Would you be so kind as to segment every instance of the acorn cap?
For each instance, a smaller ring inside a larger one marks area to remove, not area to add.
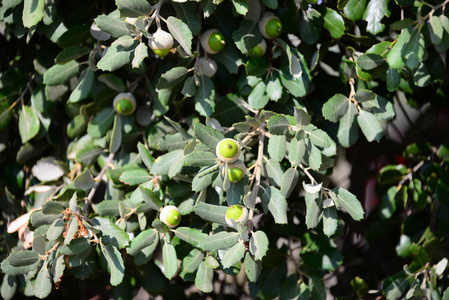
[[[208,53],[211,54],[215,54],[219,52],[224,48],[225,44],[224,36],[223,35],[219,30],[215,29],[210,29],[206,31],[202,34],[201,41],[201,45],[204,50]]]
[[[168,205],[163,208],[160,214],[160,220],[169,227],[172,228],[176,227],[180,223],[181,219],[181,214],[179,210],[176,206],[170,205]]]
[[[108,40],[111,36],[110,34],[100,29],[95,22],[93,22],[90,28],[90,33],[93,38],[99,41],[104,41]]]
[[[232,205],[227,209],[226,213],[225,218],[227,225],[233,227],[234,223],[243,223],[247,221],[248,219],[248,209],[245,207],[241,205]]]
[[[161,29],[158,29],[149,40],[148,43],[149,47],[154,50],[166,49],[170,49],[173,47],[174,41],[173,36],[169,33]]]
[[[233,139],[229,138],[225,138],[218,143],[216,147],[216,154],[219,159],[223,162],[233,163],[233,162],[237,161],[239,157],[241,152],[241,148],[237,141]]]
[[[205,57],[200,57],[197,61],[195,65],[195,70],[197,75],[199,76],[204,75],[210,78],[214,76],[216,74],[217,70],[217,65],[215,61],[213,59]]]
[[[272,13],[270,12],[266,12],[259,22],[258,25],[259,30],[263,37],[267,39],[272,39],[277,37],[281,33],[282,25],[280,22],[280,19]],[[266,30],[267,30],[267,24],[273,20],[279,21],[280,27],[278,27],[278,32],[277,32],[273,35],[269,36]]]
[[[114,110],[118,113],[122,115],[129,115],[133,113],[135,111],[136,107],[136,101],[134,96],[130,93],[120,93],[114,98],[113,103]],[[132,105],[129,109],[126,104],[121,103],[122,100],[127,101]],[[126,110],[122,109],[126,107]]]

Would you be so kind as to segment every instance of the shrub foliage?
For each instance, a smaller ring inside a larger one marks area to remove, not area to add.
[[[449,34],[448,1],[376,0],[317,1],[313,0],[121,0],[111,1],[3,0],[0,9],[1,48],[0,75],[0,129],[1,207],[2,299],[12,299],[15,295],[83,298],[89,295],[85,287],[94,282],[97,294],[128,300],[142,288],[151,294],[169,297],[201,297],[202,293],[270,299],[324,299],[328,296],[445,299],[449,297],[447,272],[449,201],[448,86],[445,80]],[[246,213],[241,219],[230,219],[226,212],[233,205],[235,213]],[[226,161],[223,151],[234,152],[237,162]],[[233,139],[236,144],[216,147],[225,138]],[[166,207],[179,210],[161,215],[162,208]]]

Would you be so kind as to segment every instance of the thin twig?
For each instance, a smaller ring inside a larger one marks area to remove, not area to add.
[[[445,0],[444,2],[436,5],[432,7],[432,10],[425,16],[423,18],[424,21],[432,17],[435,12],[439,9],[445,6],[449,3],[449,0]]]
[[[85,200],[85,203],[83,208],[83,212],[86,213],[88,208],[91,204],[94,196],[100,184],[105,173],[109,168],[112,161],[114,157],[115,153],[110,153],[108,159],[106,163],[98,175],[95,179],[96,182],[94,187],[90,192],[88,196]],[[93,208],[94,210],[95,212],[95,208]]]
[[[303,171],[306,175],[311,181],[312,184],[317,184],[317,182],[314,178],[310,173],[308,170],[310,169],[305,167],[301,164],[299,164],[299,166]]]

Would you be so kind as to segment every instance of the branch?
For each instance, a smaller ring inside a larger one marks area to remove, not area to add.
[[[86,213],[88,208],[91,204],[94,196],[100,184],[105,173],[109,168],[112,161],[114,157],[115,153],[110,153],[108,159],[106,163],[98,175],[94,180],[96,181],[95,185],[90,192],[88,196],[85,200],[85,203],[83,207],[83,213]],[[93,208],[94,210],[95,212],[95,208]]]
[[[310,169],[305,167],[301,164],[299,164],[299,166],[306,175],[311,181],[312,184],[316,185],[318,183],[310,173],[308,170]]]

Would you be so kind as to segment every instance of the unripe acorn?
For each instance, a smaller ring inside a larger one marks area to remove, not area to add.
[[[215,61],[213,59],[205,57],[201,57],[200,59],[199,57],[195,65],[195,70],[197,75],[199,76],[204,75],[210,78],[214,76],[216,74],[217,70],[217,65]]]
[[[273,39],[279,36],[282,30],[282,24],[279,18],[273,14],[271,13],[266,13],[259,22],[258,26],[259,30],[263,37],[269,39]]]
[[[248,212],[247,208],[241,205],[232,205],[227,209],[225,217],[226,222],[229,226],[233,226],[233,224],[232,220],[237,223],[243,223],[247,221],[248,217]]]
[[[245,165],[241,160],[238,160],[233,163],[229,163],[227,164],[228,174],[229,181],[234,183],[239,181],[243,178],[245,174],[247,169]],[[225,176],[225,168],[223,168],[222,175]]]
[[[169,206],[165,206],[162,210],[160,214],[160,220],[169,227],[172,228],[176,227],[180,223],[181,219],[181,215],[178,208],[176,206],[170,205]]]
[[[113,104],[114,110],[119,114],[124,115],[128,115],[132,114],[135,111],[136,107],[136,101],[134,97],[131,93],[119,93],[114,99]]]
[[[265,40],[263,38],[262,40],[259,44],[255,46],[249,51],[249,55],[255,57],[260,57],[265,54],[267,48],[267,44]]]
[[[237,160],[239,156],[241,151],[240,146],[237,141],[233,139],[227,138],[222,140],[217,144],[216,149],[216,154],[219,159],[223,162],[233,163]]]
[[[154,53],[160,57],[163,57],[167,55],[170,51],[173,46],[174,43],[173,36],[169,33],[161,29],[158,29],[149,40],[148,43],[149,47],[153,50]]]
[[[225,44],[225,39],[222,33],[216,29],[210,29],[203,33],[203,34],[201,38],[201,43],[202,47],[207,53],[211,54],[215,54],[219,52],[224,48]]]
[[[107,40],[112,36],[108,33],[103,31],[99,28],[95,22],[91,24],[90,32],[93,38],[99,41],[105,41]]]

